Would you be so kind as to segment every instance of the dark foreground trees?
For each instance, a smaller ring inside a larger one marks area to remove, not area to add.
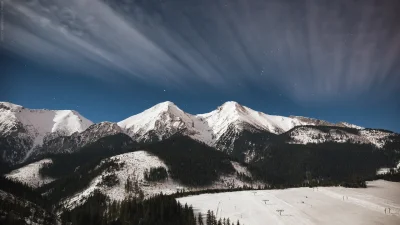
[[[79,225],[99,225],[103,224],[124,225],[144,224],[149,225],[170,225],[174,224],[179,225],[196,225],[196,221],[192,208],[187,205],[183,206],[172,197],[161,194],[143,201],[141,201],[135,198],[130,198],[120,202],[116,201],[110,201],[105,196],[98,192],[97,192],[88,199],[86,203],[62,214],[62,219],[64,224]]]
[[[213,211],[209,211],[205,217],[200,212],[196,217],[191,206],[186,205],[181,205],[173,196],[160,194],[143,201],[136,198],[129,198],[122,201],[110,201],[106,196],[96,191],[84,204],[77,207],[72,210],[66,210],[61,217],[63,224],[68,225],[141,225],[229,225],[240,225],[239,221],[235,223],[228,222],[230,219],[217,219]]]

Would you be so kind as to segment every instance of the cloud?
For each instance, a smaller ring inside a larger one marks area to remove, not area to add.
[[[394,90],[400,71],[400,29],[397,23],[400,19],[400,3],[388,0],[378,1],[320,1],[230,0],[206,0],[202,1],[180,0],[165,1],[141,0],[51,0],[5,0],[6,20],[4,48],[38,61],[80,69],[87,74],[101,77],[108,76],[102,68],[136,79],[181,88],[200,83],[215,88],[238,88],[238,84],[251,84],[266,88],[274,86],[301,102],[324,98],[341,98],[351,95],[360,95],[380,86],[389,92]]]

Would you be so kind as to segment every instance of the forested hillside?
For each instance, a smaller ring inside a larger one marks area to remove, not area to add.
[[[234,173],[234,169],[230,163],[231,157],[204,144],[198,142],[186,136],[178,136],[178,135],[162,141],[141,147],[156,155],[166,163],[169,167],[172,178],[176,179],[182,182],[183,184],[191,186],[201,186],[208,185],[217,180],[220,175],[225,174]]]
[[[329,143],[300,145],[298,144],[275,144],[263,151],[262,155],[258,161],[249,166],[255,176],[266,181],[273,186],[275,185],[282,186],[298,186],[304,184],[343,184],[347,183],[357,185],[361,181],[375,177],[377,170],[382,167],[392,167],[396,166],[394,162],[399,159],[399,154],[389,150],[378,149],[372,145],[347,143]]]

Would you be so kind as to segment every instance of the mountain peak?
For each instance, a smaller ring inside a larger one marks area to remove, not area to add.
[[[235,101],[229,101],[225,102],[222,106],[230,106],[239,105],[239,103]]]
[[[73,110],[58,110],[36,109],[29,109],[21,106],[6,102],[0,102],[0,134],[6,137],[13,138],[13,134],[18,134],[20,143],[16,144],[19,149],[19,154],[15,155],[12,151],[6,157],[9,161],[14,162],[25,159],[31,155],[37,146],[41,146],[45,140],[53,139],[59,136],[66,136],[71,135],[76,132],[82,132],[92,124],[92,122]]]
[[[194,126],[192,115],[186,113],[179,108],[172,102],[168,101],[158,104],[138,114],[132,116],[122,121],[118,122],[118,125],[122,128],[131,136],[140,136],[140,138],[149,139],[148,135],[157,134],[159,139],[166,134],[172,134],[179,130]]]
[[[231,107],[239,107],[243,106],[238,103],[239,102],[233,101],[228,101],[226,102],[219,107],[223,107],[226,108]]]
[[[219,107],[218,108],[219,111],[223,111],[221,110],[228,112],[235,112],[246,113],[247,111],[246,107],[245,107],[241,105],[237,102],[233,101],[228,101]]]
[[[162,102],[158,104],[157,104],[149,109],[149,110],[152,109],[164,111],[168,111],[172,109],[179,109],[173,102],[169,101],[164,101],[166,102]]]

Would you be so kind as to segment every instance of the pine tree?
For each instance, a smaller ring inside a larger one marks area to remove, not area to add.
[[[206,225],[212,225],[212,220],[211,211],[209,210],[207,211],[206,220]]]
[[[199,212],[198,217],[198,224],[200,225],[204,225],[202,216],[201,212]]]

